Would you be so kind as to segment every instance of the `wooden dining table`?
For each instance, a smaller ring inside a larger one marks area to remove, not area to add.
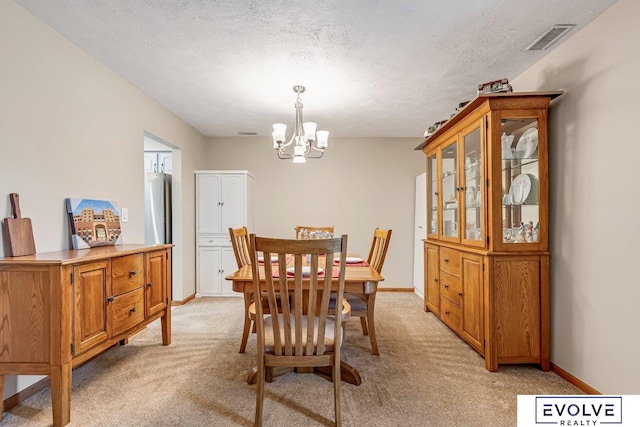
[[[378,282],[385,280],[379,273],[365,262],[353,264],[346,263],[345,271],[345,282],[344,293],[351,293],[368,294],[370,302],[374,300],[376,295]],[[232,289],[236,292],[242,293],[244,297],[245,307],[245,316],[248,316],[249,311],[249,307],[252,301],[253,287],[253,278],[251,265],[247,265],[242,267],[224,279],[232,281]],[[361,385],[361,379],[358,370],[341,360],[341,379],[346,382],[356,385]],[[327,379],[331,379],[331,367],[318,367],[313,369],[315,373]],[[253,368],[249,374],[247,380],[249,384],[255,383],[257,378],[257,369]],[[259,267],[259,274],[261,278],[261,286],[265,279],[264,267],[261,263]],[[332,289],[337,291],[338,283],[338,277],[332,277]],[[303,280],[303,288],[309,289],[309,280]],[[290,257],[288,265],[293,267],[293,257]],[[324,258],[320,257],[319,264],[324,266]],[[350,257],[357,257],[357,255],[350,255]],[[304,371],[299,369],[298,372]]]

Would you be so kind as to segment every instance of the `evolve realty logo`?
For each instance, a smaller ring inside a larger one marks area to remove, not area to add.
[[[540,425],[577,426],[591,426],[613,424],[622,424],[622,396],[539,396],[535,398],[535,424]]]
[[[575,426],[584,427],[590,427],[597,426],[636,427],[640,426],[640,395],[574,395],[552,396],[517,395],[517,427],[535,427],[552,426],[571,427]]]

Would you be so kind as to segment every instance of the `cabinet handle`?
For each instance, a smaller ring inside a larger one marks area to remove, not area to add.
[[[152,287],[153,285],[153,283],[149,282],[147,285],[147,287]]]
[[[462,297],[463,295],[462,291],[461,293],[460,291],[458,294],[459,297]]]
[[[445,311],[445,315],[449,316],[448,315],[451,313],[449,311]]]
[[[130,276],[134,276],[136,275],[136,271],[135,270],[131,270],[130,272]]]
[[[135,309],[137,308],[133,307],[130,309],[130,313],[133,313],[137,310]]]
[[[438,196],[436,195],[440,194],[438,192],[434,192],[434,195]]]
[[[107,299],[108,302],[113,302],[115,298],[113,297],[115,296],[109,296]]]
[[[449,287],[449,285],[445,284],[444,287],[446,289],[450,288]]]
[[[445,258],[444,261],[444,263],[448,263],[449,261],[450,260]]]
[[[221,206],[225,205],[223,204],[225,203],[221,202]]]
[[[438,278],[434,278],[434,282],[438,282],[440,280]]]

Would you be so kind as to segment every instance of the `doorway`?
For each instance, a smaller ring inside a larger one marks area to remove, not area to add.
[[[165,181],[168,177],[170,194],[169,215],[164,215],[162,221],[166,221],[168,227],[164,227],[168,232],[167,242],[174,244],[172,252],[172,299],[178,301],[182,300],[182,264],[183,240],[181,227],[182,219],[181,197],[182,191],[181,168],[181,150],[174,145],[152,134],[145,131],[143,136],[144,156],[143,173],[146,182],[148,173],[166,175]],[[152,225],[157,219],[153,220],[145,213],[145,240],[151,245]],[[145,187],[145,203],[147,205],[148,191]]]

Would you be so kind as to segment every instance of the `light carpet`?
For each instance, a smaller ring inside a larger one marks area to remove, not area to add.
[[[582,394],[579,390],[552,372],[543,372],[534,366],[501,366],[495,374],[484,369],[484,359],[434,316],[422,310],[422,300],[413,293],[379,293],[376,302],[376,323],[380,356],[371,355],[368,337],[362,335],[359,319],[348,320],[346,340],[343,346],[343,360],[359,370],[362,380],[361,386],[342,383],[342,418],[344,426],[516,426],[517,394]],[[255,387],[246,383],[247,372],[255,364],[255,335],[251,334],[245,355],[238,352],[242,329],[243,303],[241,298],[201,298],[173,309],[172,344],[163,348],[161,343],[160,321],[155,322],[129,340],[129,345],[115,347],[72,372],[71,426],[252,426],[254,421]],[[333,388],[331,383],[315,375],[288,373],[266,385],[265,426],[292,426],[333,425]],[[3,415],[2,427],[52,425],[50,391],[46,388]]]

